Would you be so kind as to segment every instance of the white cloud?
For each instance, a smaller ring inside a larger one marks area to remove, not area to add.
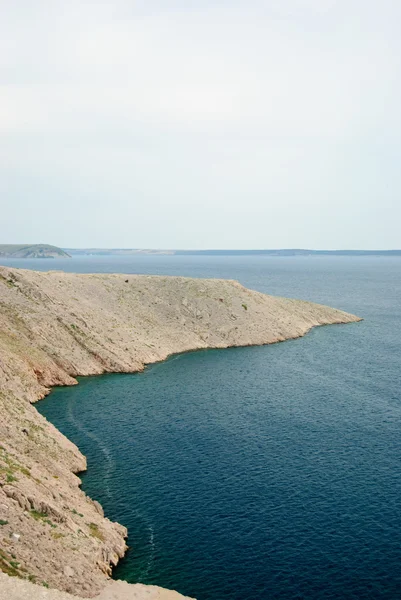
[[[19,178],[28,178],[44,211],[58,188],[73,206],[82,193],[86,202],[79,201],[83,219],[87,223],[99,198],[109,199],[115,191],[120,210],[139,214],[144,226],[140,229],[146,247],[146,203],[174,224],[163,245],[185,246],[183,230],[194,225],[183,207],[200,204],[213,208],[217,227],[203,228],[204,246],[218,245],[215,230],[222,229],[227,214],[233,215],[231,246],[235,246],[235,234],[242,235],[244,202],[256,216],[269,213],[278,245],[316,245],[321,239],[316,214],[333,218],[334,207],[356,206],[350,214],[359,213],[362,205],[373,207],[384,201],[377,192],[381,176],[394,176],[397,137],[401,132],[399,111],[400,95],[400,44],[396,27],[401,8],[396,2],[311,0],[192,2],[175,0],[146,2],[24,2],[25,9],[7,0],[0,7],[0,166],[6,174],[3,196],[23,203],[24,187]],[[243,245],[264,246],[262,228],[256,223]],[[377,173],[369,156],[376,152],[379,140],[388,140],[383,145],[387,161],[378,162]],[[356,216],[352,227],[332,230],[332,239],[355,235]],[[295,225],[287,224],[286,235],[280,225],[292,211]],[[11,201],[4,215],[12,215],[16,203]],[[126,245],[139,245],[127,238]],[[393,192],[385,190],[389,202]],[[132,197],[140,208],[134,210]]]

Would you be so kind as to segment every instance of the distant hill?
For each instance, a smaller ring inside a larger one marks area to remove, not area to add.
[[[0,257],[15,258],[69,258],[70,256],[66,252],[59,248],[48,244],[36,244],[32,245],[26,244],[12,244],[8,245],[4,244],[0,244]]]
[[[100,248],[86,248],[82,249],[65,249],[70,255],[136,255],[141,254],[164,255],[185,255],[189,256],[193,255],[216,256],[401,256],[401,250],[320,250],[298,249],[276,249],[254,250],[237,250],[233,249],[217,250],[176,250],[172,249],[168,250],[158,249],[120,249],[116,248],[112,249]]]
[[[65,248],[64,250],[72,256],[93,256],[101,256],[105,255],[106,256],[115,255],[119,256],[130,255],[142,254],[163,255],[172,255],[177,254],[177,250],[151,249],[139,249],[109,248],[79,248],[81,249],[73,248]]]
[[[205,255],[228,256],[256,256],[254,255],[267,256],[401,256],[401,250],[320,250],[298,249],[267,249],[265,250],[177,250],[172,253],[179,255]]]

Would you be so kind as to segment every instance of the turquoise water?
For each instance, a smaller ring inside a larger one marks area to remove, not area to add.
[[[362,323],[316,329],[304,338],[272,346],[191,353],[174,357],[135,375],[112,375],[80,379],[80,386],[57,389],[37,406],[40,411],[79,446],[88,458],[88,471],[83,478],[84,490],[102,503],[108,516],[128,526],[130,550],[115,572],[116,577],[173,588],[202,600],[401,598],[401,469],[401,368],[401,260],[377,258],[151,257],[134,261],[130,259],[76,259],[68,265],[69,270],[141,272],[236,278],[249,287],[276,294],[311,299],[355,312],[366,319]]]

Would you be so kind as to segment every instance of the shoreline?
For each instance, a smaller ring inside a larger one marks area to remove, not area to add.
[[[0,488],[0,506],[3,499],[11,518],[1,533],[19,528],[23,542],[12,546],[19,553],[18,560],[36,580],[38,571],[51,586],[86,597],[94,597],[108,582],[113,568],[125,554],[127,531],[124,527],[105,518],[98,502],[87,497],[80,488],[80,480],[76,474],[86,472],[86,460],[77,447],[39,414],[33,404],[48,395],[53,387],[78,384],[76,378],[107,373],[137,373],[180,354],[202,350],[267,345],[302,337],[317,326],[356,322],[363,319],[338,310],[308,302],[268,296],[246,289],[237,282],[226,280],[208,280],[174,277],[95,274],[81,275],[59,272],[37,272],[0,267],[0,298],[3,308],[0,342],[0,382],[6,393],[3,403],[7,436],[6,464],[18,465]],[[42,541],[39,547],[35,542],[39,535]]]
[[[61,386],[55,386],[50,389],[48,395],[37,400],[34,404],[38,404],[43,400],[49,398],[54,389],[61,387],[67,388],[80,384],[80,379],[86,380],[93,377],[103,378],[105,376],[111,376],[115,375],[124,376],[128,376],[144,374],[150,368],[159,365],[164,364],[181,356],[203,352],[209,352],[225,350],[231,350],[244,348],[268,346],[299,340],[305,337],[315,330],[325,327],[329,327],[333,325],[349,325],[352,323],[340,323],[317,325],[313,326],[303,334],[295,337],[264,344],[249,344],[242,346],[228,346],[223,348],[205,347],[206,348],[191,349],[181,352],[172,353],[165,358],[154,362],[144,364],[144,369],[134,371],[121,373],[112,371],[94,375],[77,376],[77,384],[69,384]],[[123,581],[131,586],[136,584],[130,584],[124,580],[114,579],[111,573],[111,582]],[[124,561],[126,553],[131,547],[127,546],[123,556],[120,559],[118,563]],[[88,473],[89,469],[87,467],[85,470],[76,472],[75,474]],[[72,442],[76,445],[81,453],[80,446]],[[361,317],[357,322],[364,321]],[[128,528],[126,540],[129,535]],[[95,599],[100,598],[100,596],[96,596]],[[81,480],[80,487],[83,484]],[[93,500],[98,501],[95,497]],[[106,512],[104,517],[107,517]],[[120,524],[125,527],[123,523]]]
[[[180,352],[175,352],[170,354],[165,358],[144,364],[142,369],[121,372],[117,371],[106,371],[102,373],[96,373],[84,375],[79,375],[75,377],[75,383],[71,383],[55,385],[48,389],[47,394],[31,402],[32,405],[35,406],[42,401],[49,398],[53,391],[58,388],[67,388],[79,385],[81,379],[86,380],[93,377],[100,377],[117,375],[122,376],[128,376],[144,374],[151,367],[163,364],[178,357],[203,352],[240,349],[244,348],[269,346],[298,340],[304,338],[314,330],[335,325],[350,325],[350,322],[329,323],[313,326],[303,334],[297,336],[262,344],[249,344],[238,346],[238,345],[222,347],[209,347],[190,349]],[[87,473],[88,469],[86,468],[83,470],[74,472],[74,474],[79,475],[79,473]],[[364,318],[359,318],[355,323],[364,321]]]

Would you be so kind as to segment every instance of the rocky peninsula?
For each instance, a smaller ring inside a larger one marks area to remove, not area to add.
[[[199,349],[268,344],[302,336],[315,326],[360,321],[356,316],[318,304],[270,296],[246,289],[236,281],[111,274],[73,274],[62,272],[39,272],[0,267],[0,572],[0,598],[42,598],[66,600],[70,594],[102,600],[133,598],[177,600],[183,596],[157,588],[109,581],[112,568],[125,553],[127,531],[123,526],[108,520],[98,502],[87,497],[81,489],[78,474],[86,469],[86,460],[77,447],[36,411],[33,403],[47,395],[54,385],[75,385],[77,376],[116,372],[141,372],[147,364],[162,360],[172,354]],[[21,578],[10,580],[8,575]]]

